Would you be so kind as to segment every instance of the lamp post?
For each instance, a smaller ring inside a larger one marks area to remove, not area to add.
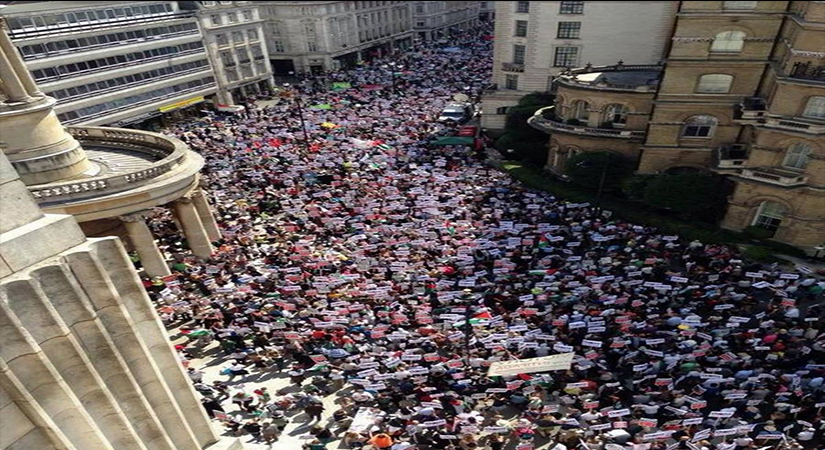
[[[604,161],[601,172],[595,202],[597,207],[600,207],[600,204],[607,173],[608,168],[610,163],[610,155],[608,154]],[[577,164],[577,166],[582,167],[586,167],[590,165],[587,161],[583,161]]]
[[[291,91],[295,94],[292,96],[297,107],[303,134],[303,145],[305,154],[309,154],[309,141],[308,134],[305,123],[303,112],[303,106],[300,100],[300,92],[296,85]],[[283,83],[284,89],[290,89],[290,83]]]

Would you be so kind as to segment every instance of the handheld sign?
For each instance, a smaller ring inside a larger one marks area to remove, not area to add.
[[[492,362],[490,366],[487,376],[505,376],[559,370],[569,370],[572,364],[574,353],[564,353],[556,355],[518,360]]]

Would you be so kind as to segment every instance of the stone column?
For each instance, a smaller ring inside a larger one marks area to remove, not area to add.
[[[210,258],[213,250],[209,238],[191,198],[182,197],[174,202],[174,211],[182,227],[182,230],[192,252],[198,257],[206,260]]]
[[[221,239],[221,233],[215,219],[211,208],[208,202],[206,193],[201,188],[193,193],[192,198],[199,217],[210,240],[214,242]]]
[[[18,77],[10,60],[15,56],[13,55],[8,55],[4,48],[0,47],[0,79],[3,79],[2,91],[11,102],[25,102],[31,99],[19,77]],[[0,30],[0,35],[5,35],[4,31]]]
[[[163,255],[158,247],[154,238],[145,222],[145,211],[131,214],[118,217],[123,223],[129,238],[134,248],[137,252],[144,269],[150,277],[162,277],[172,274]]]
[[[40,91],[30,73],[23,62],[22,58],[9,56],[10,62],[12,67],[27,93],[32,96],[43,96],[42,92]],[[6,55],[17,55],[18,51],[5,31],[0,33],[0,51]],[[0,28],[5,28],[5,22],[0,22]]]

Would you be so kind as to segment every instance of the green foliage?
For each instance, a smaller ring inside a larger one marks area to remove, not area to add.
[[[547,155],[547,143],[550,137],[543,132],[535,129],[528,124],[528,119],[534,115],[536,111],[553,103],[553,95],[548,93],[535,92],[521,98],[518,104],[508,109],[505,125],[505,133],[495,142],[495,147],[504,153],[506,157],[525,161],[542,166],[546,163]],[[515,151],[512,153],[506,153],[511,149]]]
[[[775,232],[764,228],[753,226],[749,226],[743,230],[743,234],[750,237],[754,239],[762,240],[772,238]]]
[[[549,106],[554,104],[555,98],[554,94],[547,92],[533,92],[533,93],[526,95],[519,100],[518,106],[537,106],[542,107]]]
[[[565,173],[571,177],[575,183],[593,189],[597,190],[604,172],[604,190],[613,190],[619,187],[622,181],[633,172],[632,162],[622,156],[608,152],[584,152],[569,158],[565,167]]]
[[[622,191],[630,200],[637,201],[643,201],[646,187],[655,176],[656,175],[650,175],[636,174],[624,180],[622,187]]]
[[[726,200],[722,177],[714,174],[700,173],[683,173],[681,174],[661,174],[650,180],[644,191],[644,202],[650,205],[675,211],[684,218],[698,219],[713,223],[718,219],[720,211],[725,211]]]
[[[543,166],[546,162],[548,150],[546,146],[549,138],[545,135],[537,137],[520,138],[517,133],[507,132],[496,141],[494,146],[504,154],[508,158],[526,161],[538,165]],[[515,152],[511,154],[506,151],[511,149]]]
[[[771,263],[779,261],[780,259],[776,257],[772,249],[764,246],[756,245],[751,245],[746,247],[744,254],[745,258],[759,262],[767,263]]]

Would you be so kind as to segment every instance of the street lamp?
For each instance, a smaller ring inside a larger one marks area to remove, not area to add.
[[[601,172],[595,201],[596,207],[600,207],[601,199],[602,195],[608,167],[610,163],[610,154],[607,154],[603,164]],[[586,167],[590,166],[590,163],[586,161],[582,161],[577,164],[577,166],[582,167]]]
[[[294,95],[291,94],[297,107],[303,134],[303,145],[305,154],[309,154],[309,141],[308,134],[305,123],[303,112],[303,106],[300,100],[300,91],[296,85],[290,92],[294,92]],[[290,83],[283,83],[284,89],[290,89]]]

